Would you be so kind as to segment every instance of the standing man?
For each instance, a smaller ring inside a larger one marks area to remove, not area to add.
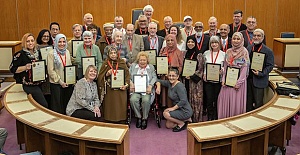
[[[143,15],[145,15],[147,19],[147,23],[154,22],[157,24],[158,30],[159,28],[159,21],[154,19],[152,19],[152,17],[154,10],[152,6],[150,5],[146,5],[143,9]],[[138,22],[136,20],[135,25],[136,26],[134,27],[139,28]],[[148,28],[148,25],[147,26]]]
[[[138,18],[138,25],[139,25],[137,29],[135,30],[135,34],[147,36],[149,34],[148,29],[148,21],[146,16],[144,15],[140,15]]]
[[[232,47],[231,42],[231,37],[228,36],[228,35],[230,31],[230,27],[226,24],[222,24],[219,29],[220,31],[220,42],[221,47],[220,49],[224,52],[226,53],[227,49],[231,48]]]
[[[247,29],[246,25],[242,23],[243,13],[241,10],[235,10],[233,14],[233,20],[234,22],[230,24],[229,25],[230,28],[229,37],[233,37],[232,36],[234,32],[239,32]]]
[[[122,45],[123,45],[127,48],[129,61],[128,62],[129,65],[135,61],[136,59],[137,54],[144,49],[144,44],[142,38],[142,36],[135,34],[134,33],[134,25],[132,24],[128,24],[126,29],[126,33],[124,37]]]
[[[192,25],[193,23],[192,17],[190,16],[185,16],[183,20],[184,21],[184,25],[185,27],[181,29],[182,38],[184,41],[185,43],[186,41],[188,36],[190,36],[196,33],[196,32],[193,27]]]
[[[99,39],[96,43],[96,44],[99,48],[102,55],[103,57],[105,47],[113,43],[112,37],[112,33],[114,26],[113,24],[109,23],[105,23],[103,26],[105,33],[105,35]]]
[[[72,48],[72,40],[82,40],[82,25],[78,24],[74,24],[72,27],[73,37],[72,39],[68,41],[68,46],[67,48],[70,53],[73,53]],[[73,65],[73,61],[72,59],[72,63]]]
[[[196,52],[191,59],[196,59],[198,54],[201,53],[203,54],[206,50],[209,50],[209,43],[210,37],[208,35],[204,35],[203,30],[204,27],[202,22],[196,22],[194,26],[195,34],[188,37],[187,38],[188,41],[190,38],[195,38],[197,40],[196,47],[197,45],[196,50],[197,54]]]
[[[51,37],[53,41],[53,46],[55,42],[55,39],[56,35],[60,33],[60,25],[56,22],[52,22],[50,25],[50,31]]]
[[[83,20],[84,22],[83,28],[83,32],[87,30],[87,27],[91,24],[93,24],[93,17],[91,13],[86,13],[84,16]],[[98,27],[97,30],[97,36],[96,40],[99,40],[101,37],[102,36],[101,33],[100,27]]]
[[[217,28],[218,22],[217,23],[217,18],[213,16],[209,18],[208,22],[209,26],[209,30],[205,31],[204,33],[205,35],[214,36],[220,36],[220,32]]]
[[[114,27],[113,31],[113,35],[115,31],[121,31],[123,34],[124,36],[126,33],[126,31],[123,27],[123,17],[121,16],[116,16],[114,20],[115,29]]]
[[[155,22],[151,22],[150,24],[149,22],[149,36],[147,36],[143,37],[144,49],[145,50],[147,50],[156,49],[157,55],[158,55],[162,47],[162,46],[164,39],[163,37],[159,36],[157,36],[157,24]]]
[[[240,32],[243,34],[243,37],[245,41],[244,47],[246,47],[246,49],[249,45],[253,45],[253,32],[256,28],[257,26],[257,22],[255,17],[251,16],[250,15],[247,19],[246,25],[247,27],[247,29]],[[266,38],[264,34],[264,37],[263,42],[266,46],[266,41],[265,37]]]
[[[262,106],[263,105],[264,89],[269,86],[268,85],[269,79],[269,74],[272,70],[274,65],[274,55],[272,50],[264,44],[263,45],[264,31],[261,29],[255,29],[253,33],[253,45],[249,45],[247,48],[249,54],[250,62],[251,63],[252,63],[253,57],[255,52],[257,52],[261,54],[264,54],[263,66],[261,71],[259,70],[251,69],[251,65],[250,64],[249,70],[250,68],[249,73],[247,81],[247,100],[246,111],[248,112],[252,110],[256,109]]]
[[[172,18],[170,16],[166,16],[165,18],[164,16],[164,24],[165,28],[161,30],[160,29],[157,33],[157,35],[163,37],[164,38],[167,34],[168,36],[168,32],[171,25],[173,25]]]

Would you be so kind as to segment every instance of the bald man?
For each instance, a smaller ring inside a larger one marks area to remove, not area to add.
[[[219,29],[220,33],[220,39],[221,47],[220,49],[225,52],[230,48],[232,47],[231,42],[231,37],[228,36],[229,32],[230,32],[230,28],[229,25],[225,24],[222,24]]]
[[[220,36],[220,32],[217,28],[218,22],[217,23],[217,18],[213,16],[211,17],[210,17],[208,21],[209,28],[210,29],[204,32],[205,35],[214,36]]]
[[[86,31],[88,26],[92,24],[93,24],[93,17],[91,13],[86,13],[83,18],[84,23],[83,26],[82,32]],[[102,36],[101,33],[100,27],[98,27],[97,30],[97,36],[96,40],[99,40],[101,37]]]
[[[165,28],[161,30],[157,31],[157,35],[163,37],[164,38],[167,34],[168,36],[168,32],[171,25],[173,25],[173,22],[171,17],[170,16],[166,16],[165,18],[164,16],[164,24]]]

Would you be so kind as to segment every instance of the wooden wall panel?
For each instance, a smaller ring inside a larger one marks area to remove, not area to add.
[[[110,1],[104,0],[93,0],[86,1],[84,0],[83,9],[83,15],[86,13],[90,13],[92,14],[94,19],[94,23],[99,27],[101,28],[102,34],[104,34],[103,28],[103,24],[107,22],[112,22],[114,21],[115,13],[115,0],[108,0]],[[83,19],[82,17],[81,19]],[[82,22],[83,24],[83,21]]]
[[[50,0],[50,18],[51,22],[54,22],[55,21],[59,23],[61,28],[60,32],[64,34],[68,37],[72,37],[72,25],[76,23],[82,23],[82,16],[83,18],[82,11],[82,0],[66,0],[62,1],[58,0]],[[49,22],[48,26],[50,24]]]
[[[180,19],[180,21],[183,21],[184,16],[189,15],[193,18],[193,23],[199,21],[203,22],[204,26],[204,31],[208,29],[208,20],[213,14],[213,1],[205,0],[182,0],[182,11]]]
[[[235,10],[239,10],[243,11],[244,14],[245,12],[245,1],[237,0],[214,0],[214,14],[213,14],[218,20],[218,27],[222,24],[224,23],[227,24],[233,23],[233,13]],[[242,21],[244,24],[245,18],[245,16]]]
[[[149,3],[148,2],[147,0],[132,0],[128,1],[120,0],[116,0],[116,16],[122,16],[124,20],[124,28],[126,28],[126,25],[130,23],[131,23],[131,10],[134,8],[142,8]],[[154,15],[155,15],[157,11],[155,7],[154,10]],[[114,21],[114,18],[111,20],[109,21]],[[156,19],[155,16],[154,19]]]
[[[7,40],[20,40],[19,36],[18,35],[18,25],[17,18],[16,5],[16,1],[14,0],[6,0],[2,1],[1,2],[1,12],[0,16],[1,26],[0,40],[4,41]]]
[[[39,31],[45,28],[49,30],[49,23],[50,19],[49,12],[49,1],[32,0],[28,1],[20,0],[17,1],[18,9],[19,29],[20,38],[26,33],[30,32],[31,34],[32,32],[36,39],[37,38]]]

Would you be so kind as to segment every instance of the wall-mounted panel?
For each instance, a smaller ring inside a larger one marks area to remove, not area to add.
[[[18,31],[17,15],[16,6],[16,0],[4,0],[2,1],[1,2],[1,12],[0,16],[1,22],[1,29],[0,40],[4,40],[2,41],[9,40],[19,40]]]

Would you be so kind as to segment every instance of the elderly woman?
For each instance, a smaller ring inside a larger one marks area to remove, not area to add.
[[[172,34],[176,36],[177,43],[177,47],[181,52],[185,53],[186,51],[186,44],[182,38],[182,37],[179,27],[176,25],[171,25],[168,31],[169,34]],[[166,39],[163,43],[162,47],[166,47]]]
[[[103,102],[103,111],[104,119],[109,122],[121,122],[122,124],[122,121],[126,120],[127,116],[127,88],[129,87],[130,77],[129,71],[126,64],[124,60],[120,58],[117,52],[117,48],[113,46],[108,46],[108,56],[106,60],[104,62],[100,70],[97,83],[99,88],[99,93],[98,91],[100,98],[102,104]],[[117,79],[116,75],[118,70],[124,70],[124,80],[125,84],[121,86],[119,87],[121,88],[113,88],[111,85],[112,80],[117,80]]]
[[[14,54],[13,59],[10,65],[10,72],[14,74],[14,79],[15,77],[16,83],[22,84],[23,89],[27,94],[31,94],[34,100],[38,103],[45,107],[48,107],[48,104],[44,96],[40,87],[41,82],[36,82],[32,81],[31,76],[32,71],[31,67],[33,62],[37,60],[41,59],[41,57],[39,53],[36,49],[35,40],[33,34],[29,33],[27,33],[23,36],[22,41],[22,47],[23,49]]]
[[[154,91],[154,85],[157,79],[157,77],[154,66],[150,64],[149,63],[149,57],[147,53],[145,52],[140,52],[137,56],[137,58],[136,63],[132,63],[132,64],[129,71],[130,71],[131,76],[130,85],[130,91],[132,94],[130,98],[130,100],[131,106],[137,118],[136,126],[137,128],[141,128],[143,130],[147,128],[147,121],[148,115],[151,105],[151,93],[153,89]],[[147,87],[146,92],[135,92],[134,79],[134,75],[139,75],[148,77],[147,78]],[[140,99],[142,99],[142,103],[140,105]],[[143,115],[142,117],[141,112],[141,110]]]
[[[122,45],[123,37],[123,33],[120,31],[116,31],[113,35],[113,37],[114,43],[111,45],[117,48],[117,53],[121,59],[123,59],[127,64],[129,59],[128,54],[127,47],[124,45]],[[104,61],[107,57],[107,54],[109,46],[104,49],[104,53],[103,57]]]
[[[172,107],[170,107],[164,110],[163,115],[166,119],[166,127],[169,128],[173,128],[173,132],[179,132],[187,128],[187,124],[190,120],[191,122],[191,116],[193,115],[193,111],[191,107],[189,102],[188,102],[186,90],[184,84],[179,81],[179,73],[177,69],[170,68],[168,75],[168,80],[158,80],[156,84],[157,84],[157,86],[156,93],[160,94],[161,86],[162,85],[168,88],[168,96],[172,101]]]
[[[224,64],[224,68],[222,80],[222,87],[219,94],[218,101],[218,118],[220,119],[230,117],[241,114],[246,112],[247,85],[247,77],[249,62],[249,58],[247,49],[242,45],[244,45],[244,41],[243,36],[240,32],[235,32],[232,37],[232,48],[228,49],[226,53]],[[226,86],[225,83],[226,72],[228,67],[232,67],[239,68],[239,71],[240,70],[238,79],[236,83],[233,87]]]
[[[208,120],[215,120],[218,118],[217,115],[217,98],[214,96],[218,96],[219,93],[221,88],[221,81],[207,81],[206,78],[206,67],[204,70],[204,76],[203,76],[205,83],[204,81],[205,95],[205,101],[207,105],[207,110]],[[225,58],[225,52],[224,52],[221,50],[220,49],[221,46],[219,37],[215,36],[213,36],[210,38],[209,47],[210,50],[205,51],[203,55],[204,55],[205,62],[205,66],[210,63],[211,64],[221,64],[220,77],[222,73],[222,68]]]
[[[203,101],[203,78],[202,80],[203,75],[204,65],[204,61],[202,53],[198,53],[197,50],[197,45],[196,47],[197,42],[196,38],[192,37],[187,39],[187,48],[186,59],[197,61],[197,66],[195,71],[193,75],[184,77],[184,83],[183,81],[188,92],[188,98],[192,108],[194,112],[192,119],[193,122],[199,122],[203,121],[202,117]]]
[[[67,49],[67,40],[65,35],[61,34],[57,34],[55,38],[54,50],[49,52],[47,59],[48,61],[48,66],[47,66],[49,77],[50,82],[51,100],[50,109],[56,112],[63,114],[65,114],[67,104],[71,96],[73,91],[73,87],[68,85],[64,80],[64,70],[65,66],[71,65],[71,57],[69,52]]]
[[[100,102],[98,97],[97,86],[96,82],[94,82],[94,81],[97,76],[97,68],[93,65],[89,65],[91,66],[88,66],[85,72],[84,78],[80,79],[76,84],[73,92],[66,109],[66,114],[73,117],[90,120],[96,121],[98,117],[102,116],[101,115],[99,107],[100,107]]]
[[[100,70],[102,63],[102,57],[99,48],[94,44],[92,42],[93,35],[92,32],[88,31],[85,31],[83,34],[83,44],[79,44],[76,53],[76,61],[78,65],[78,75],[79,79],[83,77],[83,71],[84,73],[82,66],[83,68],[81,60],[82,62],[82,57],[86,57],[93,56],[95,57],[95,65],[98,69],[98,71]]]

